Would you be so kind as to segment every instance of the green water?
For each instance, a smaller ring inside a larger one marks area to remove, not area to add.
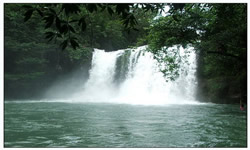
[[[177,105],[155,106],[140,106],[120,104],[69,103],[57,102],[5,102],[4,107],[4,146],[7,147],[97,147],[187,147],[247,147],[247,134],[246,111],[240,111],[238,105],[225,105],[213,104],[191,105]]]

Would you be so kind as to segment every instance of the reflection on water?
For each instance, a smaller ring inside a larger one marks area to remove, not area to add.
[[[61,103],[57,102],[25,103],[6,102],[4,106],[5,107],[4,122],[4,146],[7,147],[246,147],[247,138],[246,129],[246,113],[239,110],[238,105],[217,105],[213,104],[193,105],[177,105],[155,106],[124,105],[116,104],[102,104],[80,103]]]

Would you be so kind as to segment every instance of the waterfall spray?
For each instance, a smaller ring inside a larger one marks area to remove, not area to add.
[[[152,53],[146,51],[147,45],[133,49],[120,50],[113,52],[106,52],[103,50],[95,49],[93,54],[92,65],[89,78],[83,89],[79,94],[75,95],[75,99],[78,101],[87,102],[104,102],[121,103],[132,104],[153,105],[176,104],[190,104],[197,103],[195,100],[196,78],[195,74],[196,70],[196,56],[194,51],[191,51],[187,63],[181,63],[180,66],[181,71],[179,77],[174,81],[169,81],[167,82],[162,72],[160,71],[158,63],[153,57]],[[186,49],[180,48],[182,54]]]

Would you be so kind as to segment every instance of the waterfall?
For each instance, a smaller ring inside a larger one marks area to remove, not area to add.
[[[197,83],[195,74],[196,70],[196,56],[193,50],[180,48],[180,52],[181,56],[186,50],[190,51],[187,63],[181,62],[180,67],[180,76],[174,81],[169,81],[167,82],[162,72],[160,71],[158,62],[153,58],[153,54],[146,51],[147,46],[142,46],[135,49],[128,49],[111,52],[105,52],[104,50],[94,49],[91,69],[89,70],[90,75],[88,80],[84,86],[81,92],[74,96],[77,101],[88,102],[102,102],[121,103],[132,104],[153,105],[176,104],[189,104],[198,103],[195,101],[196,81]]]

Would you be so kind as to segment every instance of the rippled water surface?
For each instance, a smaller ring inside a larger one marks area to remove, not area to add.
[[[191,105],[146,106],[117,104],[74,103],[52,102],[31,102],[27,101],[21,102],[10,102],[6,101],[4,107],[4,146],[7,147],[247,147],[246,118],[246,112],[240,111],[238,105],[201,104]]]

